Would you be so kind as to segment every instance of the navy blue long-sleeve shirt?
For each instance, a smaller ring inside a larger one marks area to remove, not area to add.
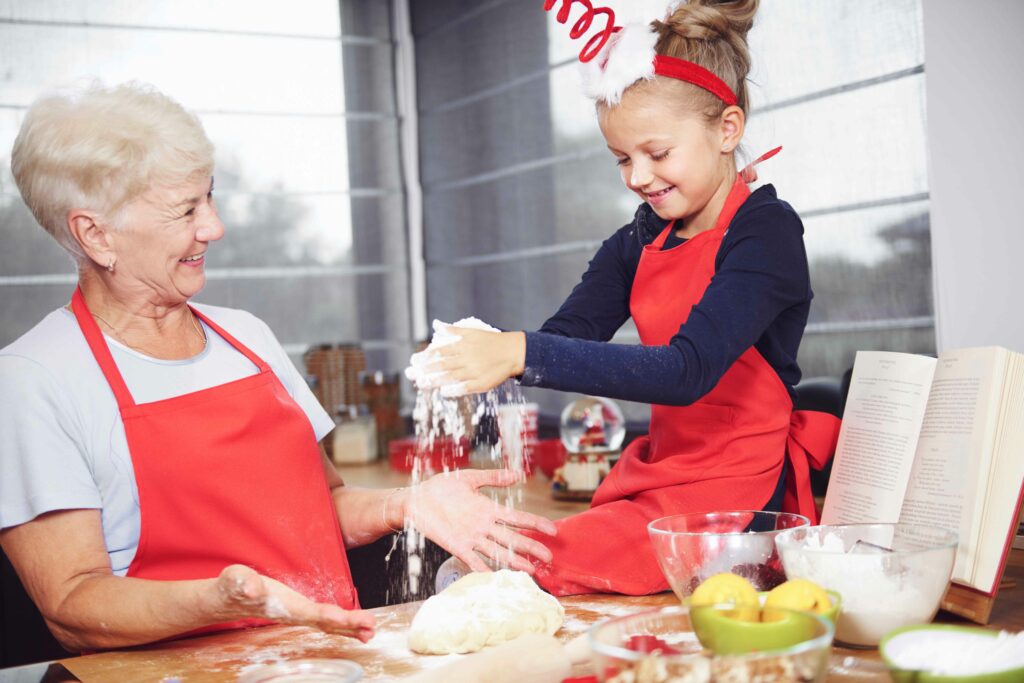
[[[812,298],[802,224],[795,211],[768,184],[753,192],[738,210],[722,240],[715,262],[715,273],[702,298],[666,347],[606,343],[629,317],[630,292],[644,246],[652,242],[667,224],[646,204],[639,206],[634,219],[602,244],[579,283],[554,316],[536,332],[528,332],[522,384],[664,405],[689,405],[709,392],[733,363],[753,345],[777,373],[791,394],[801,375],[796,359]],[[669,249],[684,241],[672,234],[662,248]]]

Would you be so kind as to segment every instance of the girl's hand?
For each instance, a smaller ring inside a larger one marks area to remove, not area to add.
[[[251,568],[243,565],[232,565],[224,568],[213,585],[215,610],[218,620],[226,621],[245,618],[266,618],[282,623],[309,626],[326,632],[350,636],[366,643],[374,634],[375,619],[372,614],[359,610],[350,611],[333,604],[316,603],[280,582],[259,574]]]
[[[528,556],[547,564],[552,558],[551,551],[541,543],[518,532],[527,529],[550,535],[557,533],[553,522],[543,517],[505,507],[478,492],[483,486],[507,487],[522,480],[523,475],[507,470],[479,470],[467,469],[436,475],[417,487],[406,499],[406,513],[419,531],[463,561],[474,571],[489,571],[480,554],[499,564],[533,574],[533,565]]]
[[[448,332],[459,337],[459,341],[439,348],[436,352],[440,359],[431,365],[431,370],[443,372],[442,392],[447,395],[459,395],[484,392],[497,386],[509,378],[522,374],[525,366],[526,338],[524,332],[506,332],[498,333],[458,327],[447,327]]]

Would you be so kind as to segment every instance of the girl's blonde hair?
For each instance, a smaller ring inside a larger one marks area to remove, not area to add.
[[[12,150],[11,168],[21,196],[41,226],[80,263],[86,257],[68,229],[67,216],[72,209],[94,210],[116,227],[119,210],[155,185],[176,185],[197,174],[211,175],[213,167],[213,147],[198,119],[171,98],[144,84],[128,83],[112,87],[97,83],[71,94],[48,95],[36,101],[27,112]]]
[[[688,60],[709,70],[725,82],[737,96],[737,105],[748,114],[748,93],[746,82],[751,63],[746,37],[753,24],[753,20],[760,0],[690,0],[683,3],[664,21],[652,21],[652,27],[659,35],[655,48],[657,54]],[[659,82],[671,81],[684,91],[688,106],[703,114],[709,120],[717,119],[726,106],[724,102],[700,87],[674,79],[660,78]]]

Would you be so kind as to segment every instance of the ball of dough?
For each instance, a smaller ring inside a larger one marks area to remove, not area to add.
[[[486,646],[512,640],[526,633],[540,633],[552,635],[561,627],[565,611],[557,599],[541,590],[526,572],[507,570],[493,572],[480,572],[466,575],[426,601],[415,615],[410,628],[409,645],[413,651],[426,654],[445,654],[474,652]]]

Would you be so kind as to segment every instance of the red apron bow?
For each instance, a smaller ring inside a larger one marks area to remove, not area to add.
[[[812,525],[817,525],[819,518],[810,483],[810,469],[821,470],[827,465],[835,451],[838,439],[841,420],[832,414],[817,411],[801,410],[792,412],[786,447],[786,455],[788,463],[783,511],[801,514],[809,518]]]

